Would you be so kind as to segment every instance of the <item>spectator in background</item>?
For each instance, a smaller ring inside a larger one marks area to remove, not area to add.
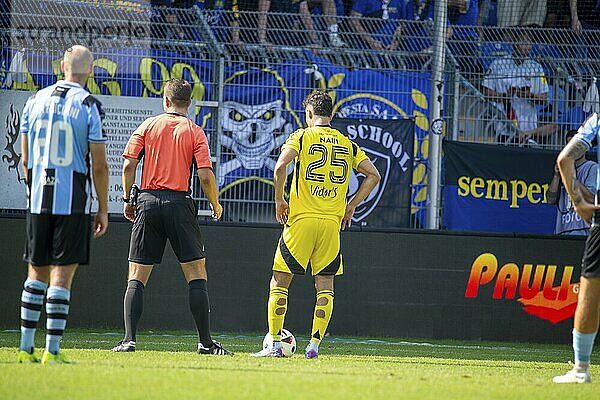
[[[357,47],[370,49],[380,51],[387,49],[395,50],[398,46],[401,27],[398,20],[403,20],[412,19],[412,15],[407,14],[408,0],[355,0],[352,7],[351,15],[351,24],[354,31],[359,37],[358,43],[352,43]],[[364,17],[374,19],[369,21],[362,18]]]
[[[232,24],[232,35],[231,40],[234,44],[239,45],[246,41],[254,42],[256,38],[247,34],[256,32],[258,36],[257,41],[270,51],[272,43],[285,41],[285,44],[301,44],[296,41],[305,42],[306,34],[312,47],[319,47],[318,37],[306,0],[260,0],[256,2],[241,0],[232,0],[225,5],[225,9],[231,9],[234,13]],[[286,13],[299,15],[302,26],[296,27],[289,26],[286,19],[285,27],[281,25],[281,20],[272,18],[269,28],[269,13]],[[243,12],[258,12],[258,20],[254,19],[252,13],[245,17]]]
[[[549,204],[556,204],[557,210],[556,223],[554,233],[565,235],[589,235],[589,224],[578,215],[564,186],[561,181],[561,178],[557,163],[555,164],[554,175],[546,193]],[[584,154],[574,162],[576,173],[576,179],[575,183],[588,203],[593,203],[596,190],[596,179],[598,164],[592,161],[586,160]],[[566,144],[576,135],[577,130],[569,130],[566,135]]]
[[[482,26],[497,26],[497,4],[496,0],[479,0],[478,4],[479,8],[479,14],[478,21],[477,25]],[[557,0],[555,1],[561,1]]]
[[[200,9],[200,10],[218,8],[223,8],[224,2],[224,0],[194,0],[194,5]]]
[[[447,7],[447,28],[446,35],[448,45],[451,53],[455,56],[468,58],[468,63],[461,63],[461,70],[472,69],[473,63],[473,57],[477,52],[477,46],[478,36],[474,26],[477,26],[479,15],[479,7],[478,0],[449,0]],[[409,1],[407,7],[407,15],[415,20],[428,20],[433,21],[435,9],[433,0],[429,1]],[[428,39],[419,39],[407,38],[405,41],[407,50],[420,53],[426,55],[431,55],[432,52],[431,35],[421,29],[417,29],[416,36],[420,36]]]
[[[498,26],[503,27],[530,26],[535,26],[542,27],[546,18],[547,6],[547,0],[498,0],[497,9],[497,14]]]
[[[478,0],[449,0],[447,6],[447,28],[446,32],[447,44],[451,54],[455,57],[462,72],[481,72],[481,68],[477,62],[473,62],[475,56],[478,52],[478,36],[475,27],[478,23],[479,13],[479,5]],[[433,53],[430,26],[417,23],[401,23],[394,32],[392,42],[386,49],[393,50],[400,48],[418,55],[417,62],[421,63]],[[399,18],[414,21],[433,21],[435,11],[434,0],[404,0],[405,4],[403,15]]]
[[[324,5],[325,2],[320,0],[308,0],[308,4],[311,12],[314,15],[335,15],[336,17],[340,17],[345,15],[345,10],[346,8],[343,0],[332,0],[329,3],[333,4],[335,11],[331,11],[327,12],[325,11],[325,7],[331,7],[331,5]]]
[[[298,0],[259,0],[258,5],[259,10],[258,25],[258,34],[260,43],[270,47],[270,40],[268,37],[268,22],[269,12],[280,13],[299,14],[303,25],[303,31],[308,33],[312,46],[318,46],[318,38],[306,1]],[[276,36],[284,36],[283,31],[290,33],[289,26],[279,26],[276,23],[273,32],[278,32]]]
[[[547,11],[546,18],[544,26],[550,28],[563,28],[569,26],[569,2],[565,0],[547,0]]]
[[[596,34],[582,34],[582,30],[595,30],[600,29],[600,1],[596,0],[569,0],[569,5],[571,21],[571,27],[574,34],[570,39],[571,45],[568,49],[574,53],[568,55],[577,59],[587,61],[600,59],[600,49]],[[589,68],[585,65],[581,66],[585,69]]]
[[[530,57],[532,46],[529,33],[525,30],[520,30],[516,36],[512,54],[504,56],[493,61],[489,71],[482,83],[484,95],[490,98],[505,110],[507,119],[515,125],[500,120],[496,125],[497,140],[504,143],[525,143],[545,137],[555,132],[558,127],[554,124],[549,124],[542,126],[538,126],[537,112],[534,103],[547,102],[548,86],[542,66]]]
[[[483,72],[478,62],[474,61],[478,52],[478,42],[479,38],[475,27],[478,23],[479,11],[479,7],[478,0],[449,0],[447,14],[447,29],[448,47],[452,55],[456,58],[462,72]]]
[[[339,0],[309,0],[304,2],[312,15],[323,15],[328,28],[329,44],[334,47],[342,47],[346,44],[342,40],[339,34],[337,16],[344,16],[344,8],[343,1]]]
[[[299,14],[303,26],[298,28],[299,31],[308,33],[309,38],[312,45],[317,47],[320,45],[316,29],[310,11],[308,0],[259,0],[259,10],[260,12],[258,24],[259,36],[260,43],[268,43],[267,34],[267,28],[268,12],[273,12]],[[329,41],[332,46],[337,47],[341,47],[345,44],[339,36],[338,30],[336,6],[334,0],[311,0],[310,2],[321,6],[322,12],[326,15],[329,33]],[[280,29],[280,34],[285,35],[281,31],[289,27],[276,27]]]
[[[179,39],[184,40],[186,35],[179,25],[177,12],[172,9],[178,9],[191,8],[194,4],[194,0],[151,0],[152,10],[151,20],[152,22],[151,28],[153,37],[158,39],[167,40]],[[158,48],[161,48],[161,45],[154,45]],[[180,21],[185,23],[190,21]]]
[[[164,38],[168,43],[163,46],[173,51],[177,51],[190,57],[194,57],[195,51],[194,44],[200,40],[200,37],[194,26],[191,22],[185,22],[185,17],[174,12],[165,12],[164,15],[165,21]]]
[[[569,4],[571,19],[571,27],[576,33],[580,33],[582,29],[597,29],[600,25],[600,3],[596,0],[569,0]]]

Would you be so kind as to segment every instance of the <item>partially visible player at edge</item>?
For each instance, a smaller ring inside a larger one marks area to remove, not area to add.
[[[95,238],[105,234],[108,224],[107,204],[108,190],[108,168],[105,153],[106,138],[101,129],[102,105],[83,88],[92,70],[93,55],[87,48],[78,45],[67,49],[61,62],[64,79],[38,92],[28,100],[23,111],[20,128],[22,139],[22,161],[28,188],[27,241],[24,259],[28,264],[28,275],[21,298],[21,339],[18,355],[18,363],[40,362],[34,351],[34,338],[44,301],[46,296],[47,329],[45,350],[41,359],[42,364],[70,363],[60,349],[60,344],[69,311],[72,279],[79,264],[87,264],[89,257],[89,244],[91,226],[89,212],[89,158],[91,154],[93,180],[98,200],[98,211],[95,217],[93,232]]]
[[[564,185],[570,197],[575,210],[584,220],[589,222],[593,218],[590,234],[586,242],[581,270],[580,287],[574,321],[573,338],[573,344],[575,363],[572,369],[565,374],[553,378],[554,383],[591,383],[590,366],[592,349],[599,325],[600,311],[600,210],[598,192],[596,194],[595,205],[588,202],[582,193],[576,175],[575,161],[583,157],[587,150],[591,148],[593,141],[597,143],[600,129],[599,113],[593,113],[579,129],[576,135],[567,144],[558,157],[558,165]],[[597,173],[597,188],[600,181],[600,173]]]
[[[380,176],[376,168],[360,148],[341,133],[330,126],[333,110],[332,98],[324,91],[313,91],[304,101],[307,128],[295,131],[284,144],[274,171],[276,218],[284,227],[275,255],[268,304],[268,320],[269,332],[273,338],[272,346],[252,355],[258,357],[283,357],[281,346],[281,337],[288,301],[288,289],[294,274],[304,275],[310,263],[316,290],[316,301],[311,332],[311,338],[305,353],[307,358],[317,358],[320,344],[325,334],[333,312],[334,288],[334,276],[343,274],[342,256],[340,252],[340,228],[349,227],[357,205],[364,200],[379,182]],[[351,167],[366,176],[354,197],[347,203],[347,197]],[[289,205],[284,198],[284,187],[287,167],[294,159],[295,163]]]

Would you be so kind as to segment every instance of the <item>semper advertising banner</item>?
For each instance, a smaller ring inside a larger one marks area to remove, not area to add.
[[[409,119],[383,120],[379,119],[333,119],[332,125],[347,136],[365,151],[380,173],[382,179],[377,186],[365,200],[359,205],[353,218],[353,222],[363,226],[386,227],[409,227],[411,210],[411,186],[413,171],[413,154],[415,125],[413,120]],[[353,171],[351,175],[349,190],[347,195],[349,199],[355,194],[364,175]]]
[[[445,228],[452,230],[552,234],[554,229],[556,214],[556,207],[547,203],[546,193],[553,174],[557,152],[533,149],[444,141],[444,168],[443,221]]]

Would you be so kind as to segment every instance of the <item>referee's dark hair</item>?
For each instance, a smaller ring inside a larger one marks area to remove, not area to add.
[[[174,78],[169,80],[165,82],[164,93],[165,97],[169,99],[175,106],[180,107],[184,107],[188,106],[191,102],[191,98],[192,90],[190,83],[183,79]]]
[[[304,109],[308,105],[312,105],[316,116],[331,118],[333,113],[333,100],[325,91],[321,90],[315,90],[308,95],[303,102]]]

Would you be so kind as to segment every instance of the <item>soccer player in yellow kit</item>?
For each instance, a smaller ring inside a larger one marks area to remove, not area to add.
[[[310,342],[306,349],[306,358],[317,358],[319,345],[324,336],[333,311],[334,287],[334,276],[343,274],[342,256],[340,252],[340,230],[349,227],[357,205],[367,197],[380,180],[380,175],[365,153],[354,143],[341,133],[330,126],[333,110],[333,101],[325,91],[313,91],[304,101],[307,128],[295,131],[284,144],[274,171],[276,218],[284,227],[275,255],[268,304],[268,318],[269,332],[273,338],[272,346],[252,355],[259,357],[283,357],[281,346],[281,334],[287,309],[288,289],[294,274],[304,275],[309,265],[314,278],[316,290],[316,303],[313,318]],[[366,176],[354,196],[348,203],[347,196],[351,167]],[[288,205],[284,197],[284,189],[287,167],[295,159],[295,163]]]

